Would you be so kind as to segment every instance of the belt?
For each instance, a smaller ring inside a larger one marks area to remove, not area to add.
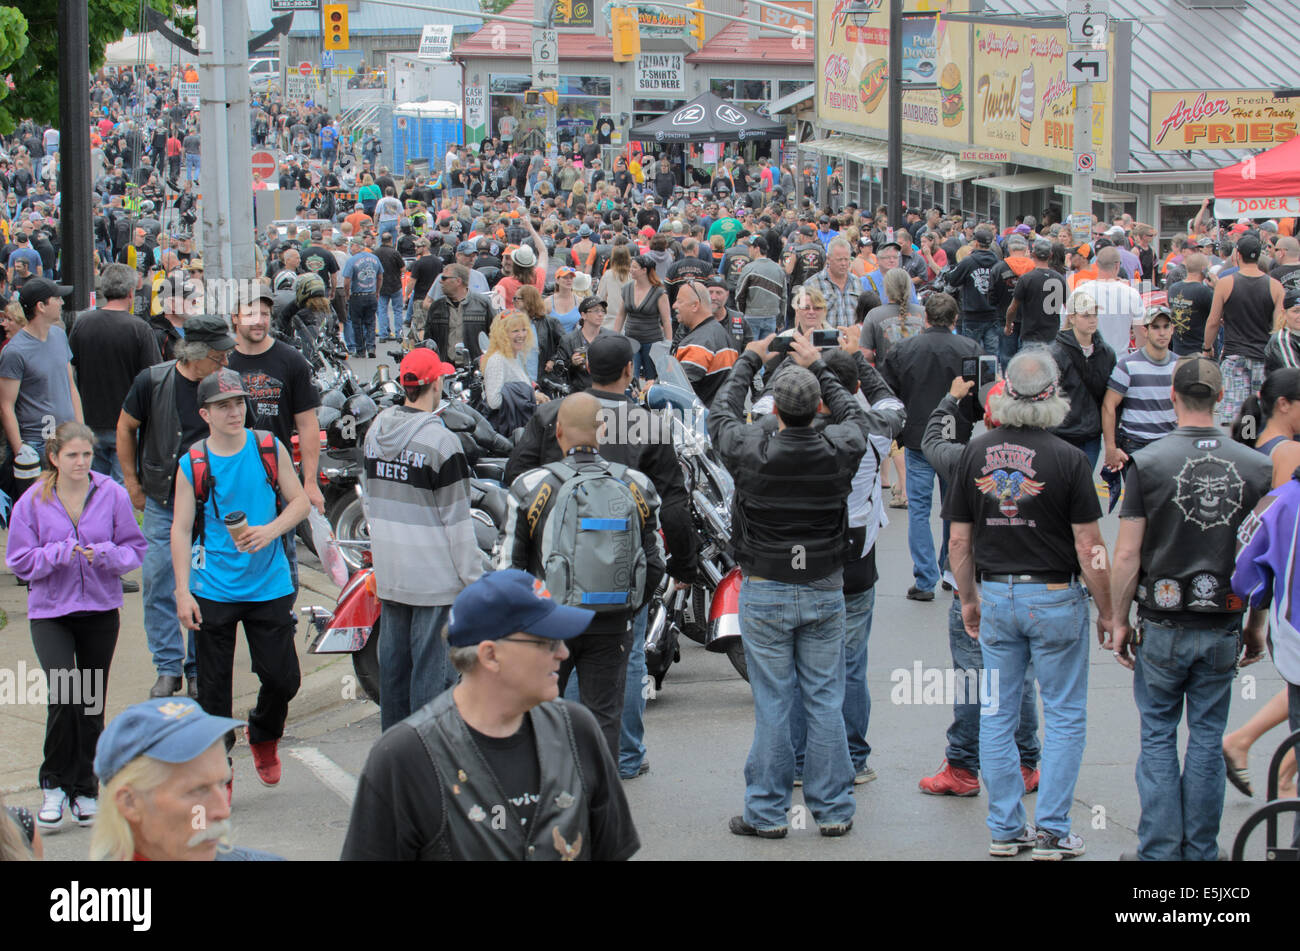
[[[1076,579],[1076,575],[1066,572],[999,574],[981,572],[980,577],[981,583],[992,582],[1011,585],[1022,584],[1072,584]]]

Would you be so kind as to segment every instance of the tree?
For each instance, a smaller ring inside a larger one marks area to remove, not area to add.
[[[480,0],[480,6],[483,13],[501,14],[516,1],[514,0]]]
[[[18,9],[10,6],[0,6],[0,76],[22,57],[28,46],[28,21]],[[4,102],[10,90],[6,83],[0,82],[0,131],[6,134],[11,133],[16,124]]]
[[[54,0],[15,0],[7,9],[14,9],[26,17],[25,31],[28,44],[11,70],[15,91],[21,103],[21,118],[30,118],[40,123],[55,125],[59,122],[58,103],[59,63],[58,40],[58,1]],[[105,46],[122,38],[124,30],[138,28],[140,16],[139,0],[87,0],[89,11],[89,67],[92,75],[103,65]],[[9,133],[17,123],[7,104],[0,102],[0,132]],[[147,0],[149,5],[165,14],[171,14],[171,0]],[[0,20],[0,39],[6,39],[10,31],[8,21]],[[0,71],[9,68],[3,62],[4,45],[0,45]]]

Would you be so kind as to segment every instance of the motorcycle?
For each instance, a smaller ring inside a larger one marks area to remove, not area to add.
[[[712,652],[725,654],[741,678],[749,680],[739,620],[739,594],[743,574],[728,552],[731,530],[730,501],[734,495],[734,482],[712,446],[705,426],[706,412],[677,361],[668,354],[667,344],[656,344],[651,353],[660,379],[646,391],[646,406],[652,410],[671,410],[671,434],[684,476],[693,524],[702,544],[699,552],[700,580],[687,586],[676,585],[666,577],[652,602],[645,643],[647,669],[659,690],[672,663],[680,661],[679,636],[683,634]]]
[[[378,657],[381,607],[372,565],[369,538],[339,541],[341,552],[351,551],[358,565],[342,590],[332,612],[318,605],[304,608],[300,611],[308,622],[308,654],[351,654],[354,671],[365,695],[378,704],[380,697],[380,686]],[[499,484],[474,477],[470,482],[471,515],[477,544],[485,571],[489,571],[501,547],[508,507],[506,493]]]

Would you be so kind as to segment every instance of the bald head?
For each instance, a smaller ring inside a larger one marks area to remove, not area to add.
[[[1295,237],[1283,236],[1277,240],[1277,248],[1280,253],[1283,260],[1279,263],[1293,264],[1291,263],[1300,263],[1300,242]]]
[[[1121,259],[1118,249],[1114,247],[1102,248],[1097,254],[1096,263],[1099,274],[1105,274],[1109,276],[1116,276],[1120,269]]]
[[[563,451],[567,453],[570,449],[580,446],[596,446],[601,425],[600,404],[598,400],[588,393],[577,393],[566,397],[560,407],[556,423],[556,439]]]

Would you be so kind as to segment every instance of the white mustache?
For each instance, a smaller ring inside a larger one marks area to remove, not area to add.
[[[222,820],[211,824],[205,829],[198,831],[187,843],[187,848],[195,848],[210,840],[214,840],[223,845],[229,845],[233,829],[229,820]]]

